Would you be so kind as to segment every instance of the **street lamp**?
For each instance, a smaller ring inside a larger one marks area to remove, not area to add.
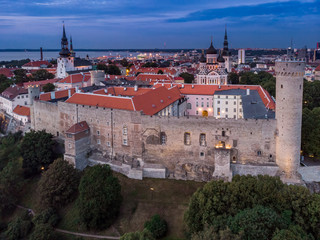
[[[151,200],[153,200],[153,196],[154,188],[152,187],[150,188],[151,192]]]

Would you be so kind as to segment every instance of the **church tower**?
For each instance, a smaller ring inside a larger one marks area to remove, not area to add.
[[[75,53],[73,47],[72,37],[70,35],[70,49],[71,57],[75,57]]]
[[[217,51],[214,47],[213,44],[213,40],[211,36],[211,42],[210,46],[207,50],[206,52],[206,56],[207,62],[209,69],[214,69],[213,63],[214,64],[218,63],[217,62],[217,58],[218,56]]]
[[[230,58],[231,54],[228,48],[228,42],[227,33],[227,29],[225,26],[225,32],[224,41],[223,46],[224,44],[222,55],[225,61],[225,67],[228,73],[229,72],[231,71],[231,63]]]
[[[59,54],[60,56],[57,60],[57,77],[59,78],[63,78],[67,77],[67,71],[75,70],[74,69],[74,57],[72,57],[68,47],[68,40],[66,36],[65,30],[65,26],[63,24],[63,33],[61,41],[61,50]]]
[[[282,172],[282,179],[289,182],[300,182],[299,174],[297,172],[300,165],[301,130],[302,116],[303,86],[303,79],[305,68],[305,62],[293,59],[287,59],[285,60],[277,60],[275,65],[276,79],[276,119],[277,123],[276,146],[276,161]]]

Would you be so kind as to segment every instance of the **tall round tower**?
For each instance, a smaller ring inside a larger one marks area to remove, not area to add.
[[[305,62],[297,60],[277,60],[275,65],[276,79],[276,114],[277,126],[276,149],[276,161],[278,165],[283,173],[283,178],[289,181],[298,181],[301,180],[297,171],[300,164],[301,130],[302,116],[303,86],[303,79],[305,68]]]

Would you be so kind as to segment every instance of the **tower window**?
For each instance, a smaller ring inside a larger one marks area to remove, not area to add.
[[[161,145],[165,145],[167,140],[167,136],[166,136],[165,132],[161,132],[160,135]]]
[[[262,152],[260,150],[258,151],[257,152],[257,156],[261,156]]]
[[[283,88],[283,85],[281,83],[281,88]]]
[[[225,131],[222,131],[222,136],[225,136]]]

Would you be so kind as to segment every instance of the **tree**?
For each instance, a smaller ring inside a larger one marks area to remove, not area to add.
[[[164,73],[161,69],[156,73],[159,74],[163,74]]]
[[[10,81],[5,75],[1,74],[0,75],[0,93],[1,93],[6,89],[13,83],[11,79]]]
[[[55,85],[51,83],[49,83],[45,84],[42,88],[43,91],[45,92],[49,92],[54,91],[55,87]]]
[[[191,240],[241,240],[243,235],[242,233],[238,234],[233,234],[229,228],[225,229],[226,230],[221,230],[217,233],[213,226],[210,227],[206,226],[203,231],[199,232],[196,233],[192,235]]]
[[[279,215],[272,209],[261,206],[257,206],[253,208],[241,211],[233,218],[230,219],[229,227],[233,233],[243,232],[244,236],[243,239],[252,239],[267,240],[272,238],[273,234],[277,228],[281,229],[285,227],[283,221]]]
[[[141,232],[137,232],[127,233],[122,236],[121,236],[120,240],[155,240],[155,238],[153,236],[148,230],[145,229]]]
[[[239,75],[237,73],[231,72],[228,74],[228,83],[235,84],[239,84]]]
[[[23,160],[23,168],[28,170],[32,173],[37,173],[41,171],[41,169],[45,169],[52,163],[54,158],[54,154],[53,147],[55,143],[52,138],[52,134],[44,132],[45,130],[40,131],[36,131],[32,130],[31,132],[25,134],[22,142],[20,147]]]
[[[24,69],[18,69],[14,71],[15,78],[15,82],[17,83],[21,83],[30,81],[29,77],[27,75],[27,71]]]
[[[59,208],[65,205],[73,200],[77,194],[78,184],[79,186],[80,175],[78,171],[70,164],[66,161],[62,159],[57,159],[51,164],[46,172],[44,172],[38,184],[38,189],[41,201],[44,206],[51,207]]]
[[[118,214],[121,204],[122,200],[121,191],[121,187],[117,178],[113,176],[110,167],[106,165],[97,165],[90,168],[85,171],[84,175],[81,179],[79,187],[79,193],[78,204],[80,219],[89,229],[102,229],[111,225],[116,218]]]
[[[121,75],[121,71],[120,70],[116,65],[111,64],[107,65],[103,63],[99,63],[97,66],[97,70],[104,70],[106,74],[113,75]]]
[[[193,83],[194,79],[194,75],[186,72],[185,73],[181,73],[179,76],[183,78],[185,83]]]
[[[145,222],[144,227],[146,229],[152,233],[154,237],[154,238],[158,239],[163,237],[166,235],[167,231],[167,222],[163,219],[157,214],[153,216],[150,221]]]
[[[305,234],[307,233],[298,225],[291,225],[288,229],[276,230],[272,238],[272,240],[281,240],[285,239],[296,240],[314,240],[313,236],[309,234]]]
[[[43,80],[52,79],[55,77],[54,74],[50,73],[46,70],[45,69],[42,69],[38,70],[36,72],[32,73],[32,80],[35,81],[39,81]]]
[[[128,65],[128,62],[126,58],[123,58],[120,62],[120,64],[124,67],[128,67],[129,63]]]
[[[56,210],[52,208],[49,208],[44,210],[35,216],[32,220],[35,225],[44,224],[48,224],[53,227],[55,227],[58,223],[60,219],[60,218]]]
[[[25,239],[26,236],[28,235],[32,228],[32,225],[31,218],[27,212],[26,211],[22,217],[20,217],[16,218],[8,224],[8,227],[5,233],[6,237],[6,239],[10,240]]]
[[[308,109],[309,108],[304,108],[302,112],[302,127],[301,138],[302,142],[301,146],[304,153],[308,154],[312,154],[315,156],[319,157],[320,155],[320,107],[317,107],[312,110]]]

